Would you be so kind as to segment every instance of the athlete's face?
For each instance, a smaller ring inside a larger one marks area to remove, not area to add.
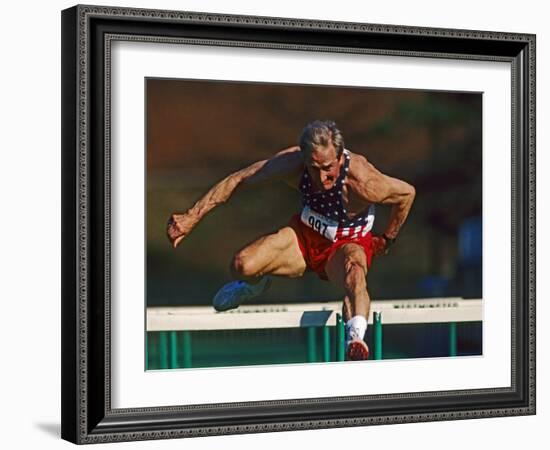
[[[312,180],[314,187],[318,190],[330,190],[334,185],[339,175],[341,164],[341,158],[337,158],[337,151],[331,142],[327,147],[315,147],[309,156],[306,158],[305,163],[309,174]]]

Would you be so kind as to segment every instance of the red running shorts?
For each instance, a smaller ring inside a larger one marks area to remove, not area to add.
[[[329,280],[325,271],[326,263],[337,249],[346,244],[352,243],[360,245],[364,249],[367,262],[367,268],[370,268],[374,251],[372,243],[372,233],[370,232],[363,237],[353,238],[340,238],[335,242],[328,240],[302,222],[299,215],[297,214],[290,219],[289,225],[295,232],[297,236],[300,249],[308,268],[316,273],[322,280]]]

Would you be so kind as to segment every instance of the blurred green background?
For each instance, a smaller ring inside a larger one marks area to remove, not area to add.
[[[409,217],[389,255],[374,260],[368,279],[371,296],[375,300],[442,296],[481,297],[482,125],[482,94],[467,93],[250,83],[159,79],[147,79],[146,84],[147,108],[147,305],[210,305],[214,293],[230,279],[228,268],[233,253],[261,235],[285,226],[292,214],[300,211],[299,193],[280,183],[238,194],[206,216],[175,251],[166,238],[166,222],[172,212],[186,210],[215,183],[230,173],[295,144],[304,125],[315,119],[335,120],[344,135],[346,148],[366,156],[381,172],[407,181],[416,187],[417,196]],[[275,279],[271,289],[257,301],[271,303],[336,300],[342,298],[342,292],[308,272],[302,280]],[[378,206],[374,232],[383,232],[390,209]]]

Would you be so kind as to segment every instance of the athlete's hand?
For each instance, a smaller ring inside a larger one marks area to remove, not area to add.
[[[379,256],[386,255],[388,252],[388,248],[386,239],[382,236],[373,236],[372,240],[372,244],[374,255],[378,257]]]
[[[177,213],[173,213],[168,221],[167,226],[167,236],[170,242],[175,249],[179,244],[192,230],[196,223],[196,218],[188,213],[179,214]]]

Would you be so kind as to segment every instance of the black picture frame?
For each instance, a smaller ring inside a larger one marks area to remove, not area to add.
[[[535,414],[535,35],[526,34],[336,22],[90,6],[79,6],[62,11],[62,438],[78,444],[352,426]],[[175,42],[183,39],[249,47],[345,52],[403,56],[510,62],[512,69],[512,193],[512,337],[510,345],[512,365],[511,386],[504,388],[347,397],[340,397],[129,409],[111,408],[110,299],[110,174],[109,159],[110,43],[116,39],[164,42]]]

